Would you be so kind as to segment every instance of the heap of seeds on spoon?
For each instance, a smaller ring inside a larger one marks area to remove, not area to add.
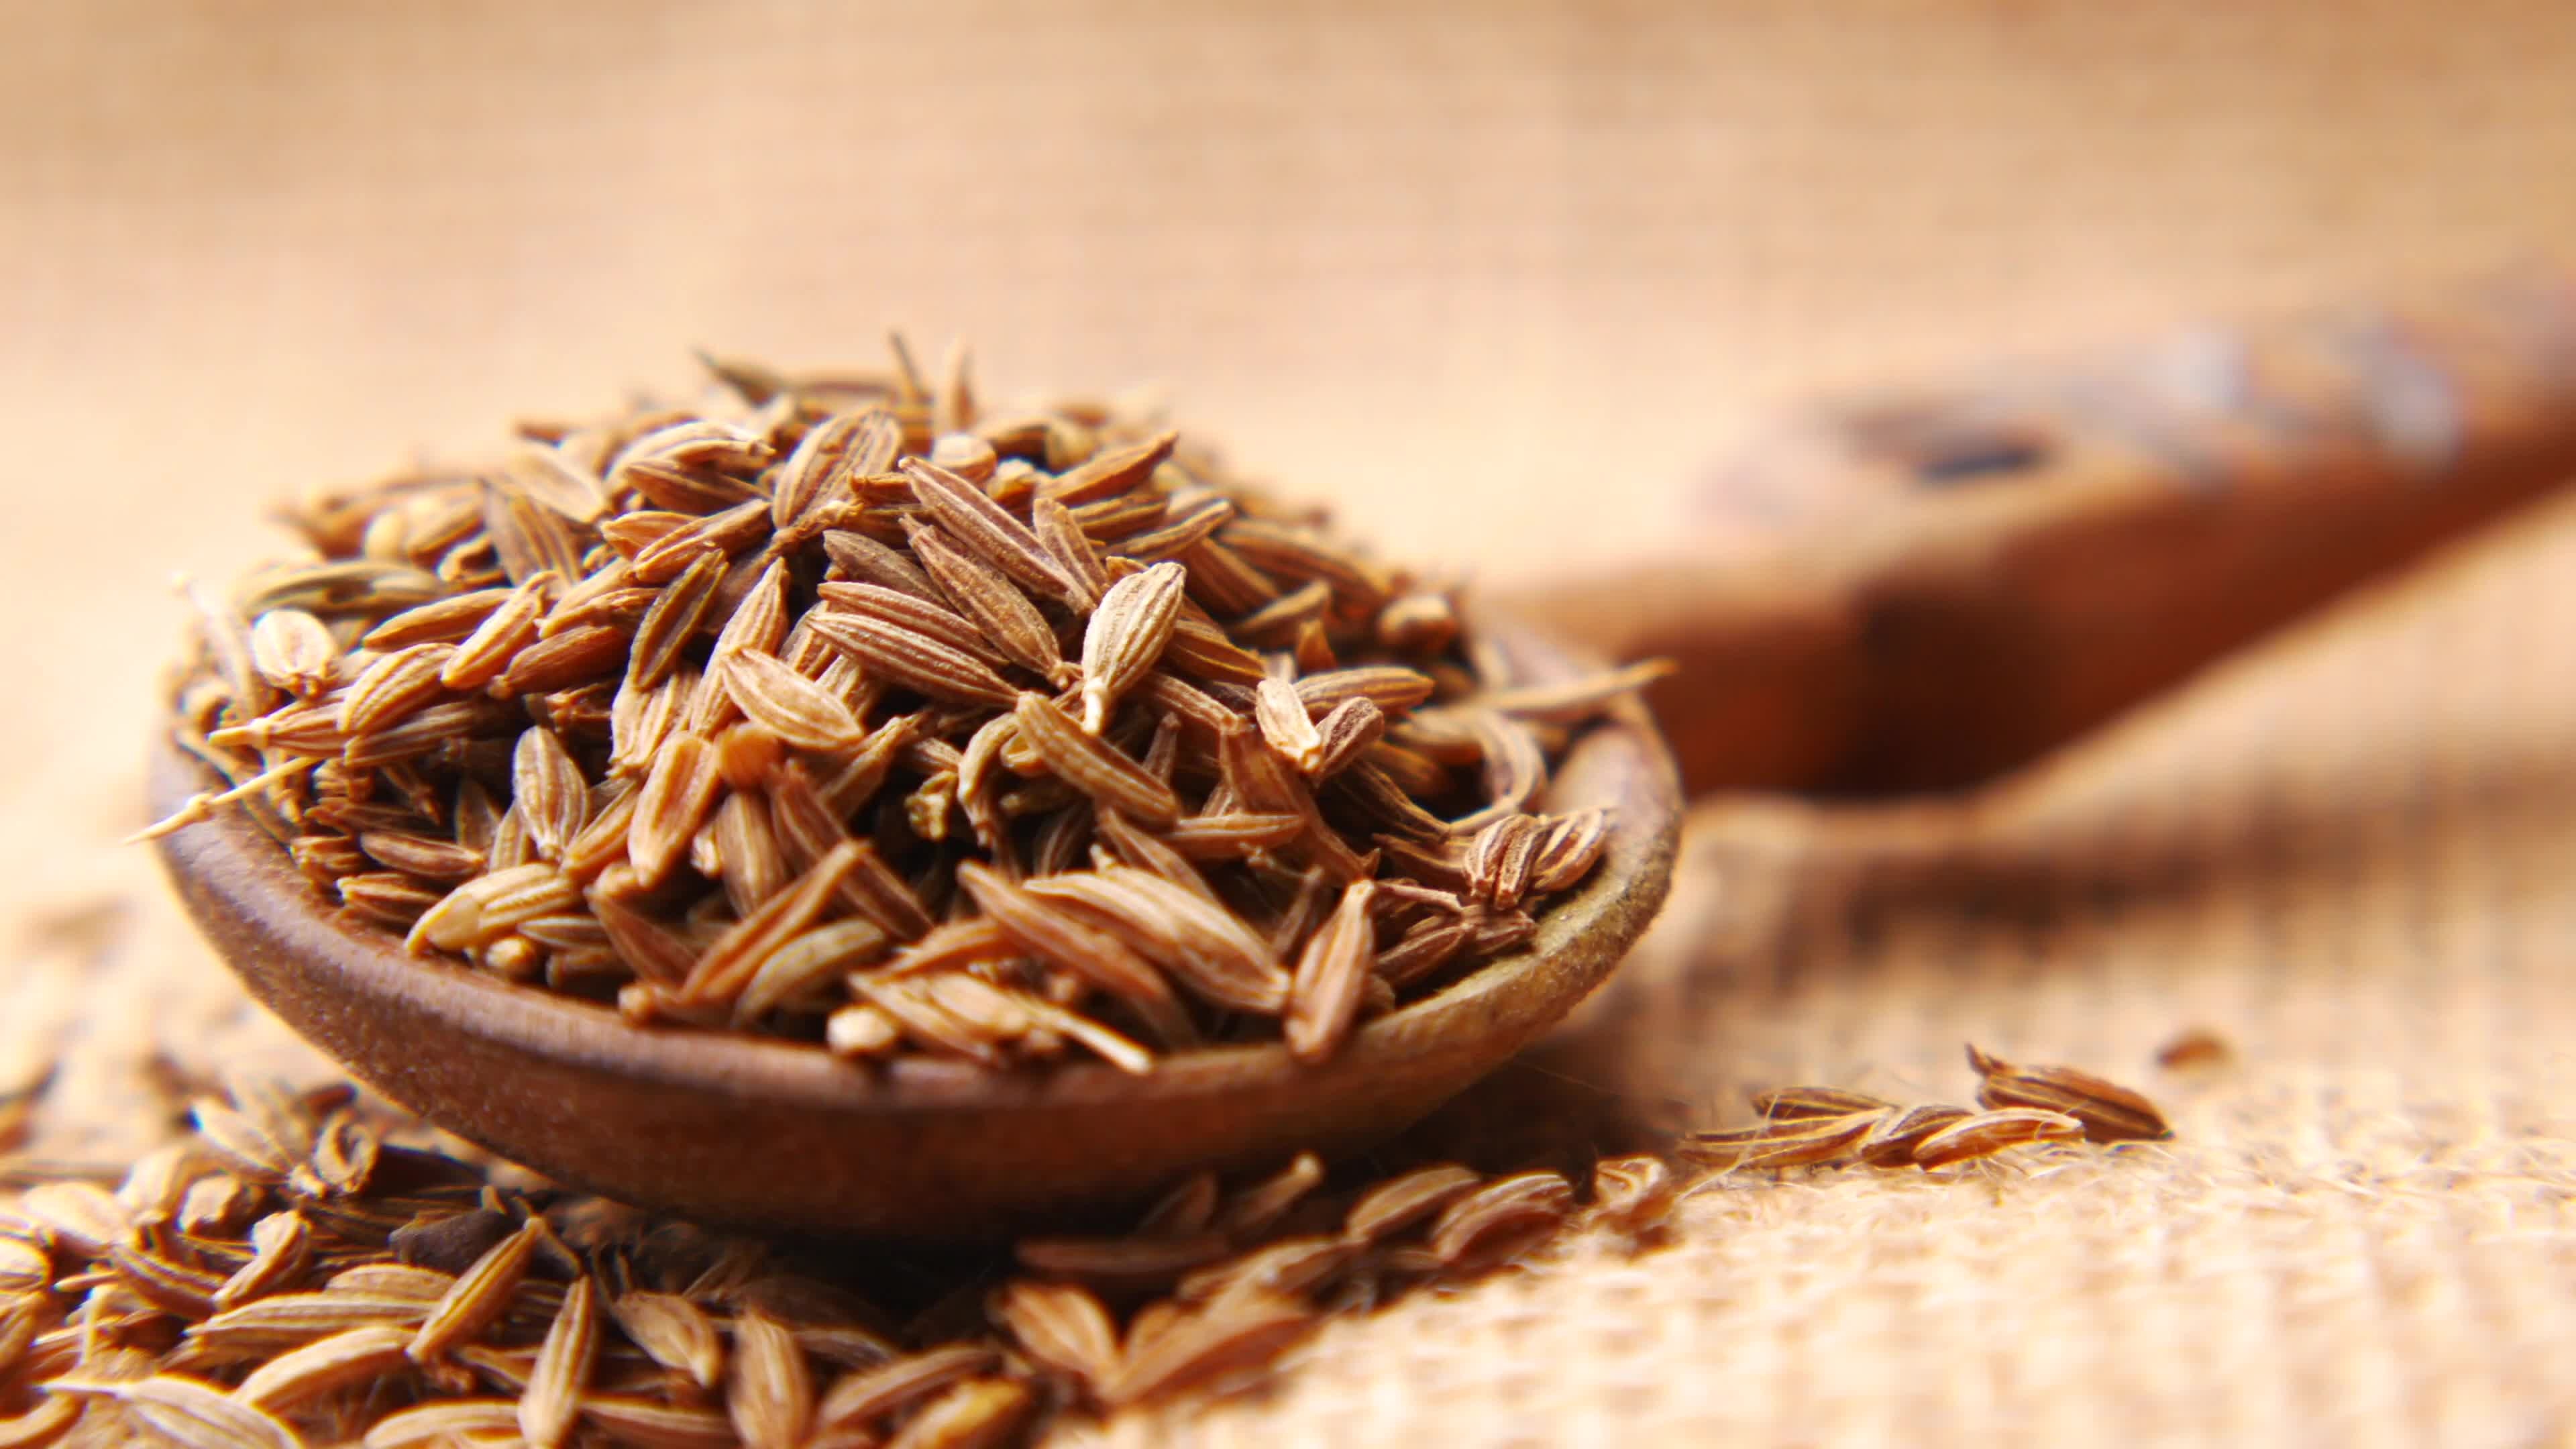
[[[206,645],[177,691],[180,741],[231,781],[165,825],[235,802],[258,813],[315,886],[429,954],[615,1005],[634,1022],[750,1030],[821,1042],[851,1059],[922,1051],[1001,1067],[1086,1054],[1141,1073],[1162,1053],[1218,1042],[1281,1040],[1304,1060],[1328,1059],[1357,1024],[1525,942],[1543,905],[1594,867],[1611,823],[1598,811],[1552,816],[1539,806],[1552,762],[1596,715],[1652,671],[1533,681],[1471,632],[1450,582],[1383,565],[1335,540],[1315,514],[1266,499],[1161,420],[1087,402],[987,415],[957,360],[931,385],[899,346],[887,377],[799,377],[719,362],[704,399],[574,425],[530,424],[486,467],[411,474],[291,510],[310,556],[259,570],[224,598],[201,596]]]

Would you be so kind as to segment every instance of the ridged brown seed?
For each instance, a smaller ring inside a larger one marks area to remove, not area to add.
[[[1917,1165],[1929,1169],[1996,1154],[2014,1147],[2049,1142],[2070,1142],[2083,1139],[2084,1123],[2069,1115],[2037,1109],[2003,1109],[1970,1116],[1930,1134],[1916,1145],[1913,1156]]]
[[[524,1277],[544,1233],[540,1222],[533,1220],[484,1253],[431,1309],[405,1348],[406,1357],[424,1365],[443,1357],[450,1348],[475,1336],[507,1310],[513,1294]]]
[[[1117,1326],[1097,1297],[1079,1285],[1016,1278],[997,1294],[991,1313],[1033,1359],[1088,1386],[1102,1382],[1116,1372],[1121,1358]]]
[[[1000,1354],[990,1344],[964,1343],[940,1346],[851,1372],[834,1383],[821,1397],[814,1415],[815,1428],[822,1434],[857,1429],[919,1403],[958,1382],[984,1374],[998,1365]]]
[[[1851,1152],[1856,1161],[1875,1167],[1898,1168],[1916,1165],[1914,1152],[1927,1138],[1973,1115],[1968,1109],[1941,1104],[1924,1104],[1885,1117],[1856,1143]]]
[[[1339,906],[1304,948],[1292,980],[1283,1032],[1291,1054],[1308,1064],[1325,1061],[1336,1053],[1356,1022],[1362,997],[1376,959],[1373,911],[1377,887],[1364,879],[1345,888]]]
[[[1808,1118],[1839,1117],[1891,1108],[1896,1104],[1866,1093],[1821,1086],[1795,1086],[1755,1092],[1749,1099],[1753,1111],[1768,1122]]]
[[[1009,706],[1020,691],[976,656],[919,631],[864,615],[818,613],[807,617],[805,626],[827,642],[898,683],[941,700]]]
[[[1075,591],[1034,534],[970,482],[920,459],[907,459],[903,465],[917,502],[965,547],[1021,583],[1059,599]]]
[[[1065,673],[1065,663],[1052,627],[1008,575],[953,543],[941,529],[915,522],[908,530],[914,555],[956,609],[975,624],[981,634],[1012,663],[1055,681]]]
[[[1168,827],[1179,818],[1180,803],[1171,785],[1150,773],[1107,740],[1087,732],[1055,702],[1037,693],[1022,693],[1015,705],[1021,734],[1052,772],[1103,808],[1116,810],[1149,828]]]
[[[2170,1139],[2174,1133],[2159,1109],[2143,1095],[2089,1073],[2062,1066],[2021,1067],[1996,1058],[1971,1045],[1966,1049],[1971,1066],[1980,1074],[1979,1103],[1993,1109],[2028,1108],[2065,1114],[2082,1122],[2086,1139],[2097,1142]]]
[[[679,662],[684,649],[696,638],[716,603],[716,592],[729,566],[725,554],[709,547],[696,553],[661,589],[636,628],[626,678],[638,690],[657,686]]]
[[[727,1409],[746,1449],[798,1449],[817,1411],[811,1369],[790,1327],[755,1307],[737,1314],[734,1320],[734,1349],[728,1381]]]
[[[572,1431],[599,1352],[595,1281],[585,1273],[570,1284],[541,1344],[519,1402],[518,1418],[521,1435],[532,1449],[559,1449]]]
[[[726,661],[724,684],[743,713],[793,748],[824,754],[837,754],[856,749],[867,732],[846,703],[770,654],[748,651]]]
[[[1069,905],[1112,932],[1162,968],[1188,990],[1218,1005],[1265,1015],[1279,1015],[1285,1008],[1291,979],[1264,941],[1228,909],[1158,876],[1127,866],[1031,882],[1028,893]]]

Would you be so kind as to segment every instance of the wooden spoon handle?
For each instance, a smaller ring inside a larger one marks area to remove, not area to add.
[[[1671,656],[1681,668],[1650,695],[1693,790],[1740,787],[1875,791],[1963,787],[2036,757],[2191,674],[2223,653],[2576,475],[2576,279],[2554,274],[2500,278],[2419,306],[2334,312],[2269,326],[2195,335],[2089,366],[1838,406],[1795,424],[1720,479],[1706,533],[1616,576],[1531,589],[1500,602],[1612,657]]]

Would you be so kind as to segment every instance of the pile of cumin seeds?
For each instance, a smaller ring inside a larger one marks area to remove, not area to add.
[[[1185,1180],[1120,1237],[1025,1239],[1004,1255],[945,1263],[804,1255],[563,1191],[431,1135],[417,1121],[339,1085],[303,1090],[246,1080],[192,1102],[193,1130],[100,1179],[55,1175],[0,1206],[0,1445],[167,1443],[190,1449],[477,1444],[948,1449],[1023,1443],[1060,1421],[1226,1388],[1258,1376],[1317,1324],[1429,1283],[1457,1283],[1497,1268],[1572,1221],[1639,1231],[1671,1201],[1669,1172],[1653,1158],[1603,1163],[1583,1208],[1574,1183],[1548,1170],[1492,1175],[1434,1162],[1361,1183],[1334,1184],[1310,1155],[1254,1181]]]
[[[1163,1053],[1221,1041],[1280,1040],[1304,1060],[1329,1058],[1356,1024],[1526,941],[1544,904],[1592,870],[1612,825],[1604,813],[1540,810],[1552,762],[1650,667],[1561,684],[1528,681],[1463,618],[1450,582],[1378,563],[1250,486],[1159,419],[1084,401],[988,414],[957,353],[934,385],[899,346],[884,376],[797,376],[717,362],[705,397],[577,424],[529,423],[488,467],[407,475],[290,510],[309,553],[199,599],[205,644],[174,689],[179,742],[230,782],[155,829],[175,828],[228,803],[255,811],[319,891],[430,954],[616,1006],[633,1021],[750,1030],[821,1042],[850,1059],[923,1051],[1005,1068],[1081,1053],[1142,1073]]]

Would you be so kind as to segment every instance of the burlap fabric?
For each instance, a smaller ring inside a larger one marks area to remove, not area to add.
[[[264,544],[255,508],[279,492],[477,443],[509,412],[577,410],[682,374],[694,342],[814,363],[870,355],[884,326],[975,338],[995,389],[1169,380],[1185,416],[1403,553],[1469,560],[1491,575],[1605,564],[1686,514],[1689,483],[1738,423],[1786,393],[2459,271],[2576,232],[2576,27],[2561,4],[949,6],[917,14],[818,4],[143,5],[9,6],[0,92],[0,395],[8,405],[0,778],[1,1044],[69,1053],[42,1124],[50,1149],[87,1155],[149,1132],[133,1063],[155,1039],[194,1054],[285,1049],[186,933],[141,851],[126,851],[156,672],[182,625],[169,575],[227,576]],[[1632,1260],[1578,1240],[1527,1272],[1331,1327],[1248,1401],[1109,1427],[1116,1443],[2566,1443],[2576,1437],[2576,999],[2566,984],[2576,901],[2576,510],[2558,509],[2250,658],[2013,790],[1964,808],[1829,809],[1719,801],[1696,818],[1685,886],[1650,946],[1570,1030],[1460,1109],[1553,1155],[1738,1112],[1742,1087],[1800,1079],[1956,1098],[1961,1040],[2126,1076],[2174,1109],[2178,1142],[2037,1175],[1943,1184],[1877,1176],[1729,1183],[1686,1204],[1672,1246]],[[2238,1065],[2186,1081],[2151,1066],[2157,1044],[2192,1025],[2230,1038]]]

